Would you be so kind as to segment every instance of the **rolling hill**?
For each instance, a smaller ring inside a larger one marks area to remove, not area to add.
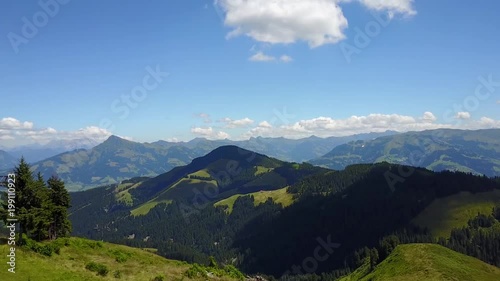
[[[458,253],[439,245],[433,244],[407,244],[397,246],[395,250],[371,272],[367,265],[362,266],[350,275],[340,279],[339,281],[418,281],[422,280],[431,281],[453,280],[482,281],[493,281],[500,280],[500,268],[487,264],[475,258]]]
[[[192,266],[184,262],[166,259],[153,253],[154,249],[141,249],[79,238],[63,238],[58,240],[62,246],[59,254],[53,254],[49,257],[22,247],[17,247],[16,258],[16,269],[15,273],[8,272],[9,265],[2,263],[0,274],[0,280],[24,280],[51,281],[70,281],[127,280],[133,281],[140,280],[148,281],[171,280],[207,280],[201,276],[190,278],[185,277],[186,273]],[[93,262],[105,268],[101,274],[91,271],[88,265]],[[228,281],[237,279],[226,276],[218,277],[213,274],[211,280]],[[0,250],[3,254],[8,252],[8,245],[0,245]]]
[[[374,140],[362,141],[356,141],[335,147],[332,151],[321,157],[310,161],[310,163],[334,169],[342,169],[349,165],[359,163],[373,163],[385,161],[392,163],[423,167],[436,171],[447,170],[452,170],[468,172],[490,176],[500,176],[500,129],[491,129],[471,131],[463,130],[440,129],[418,132],[411,132],[390,136],[380,137]]]
[[[375,246],[388,235],[395,235],[407,243],[436,241],[432,233],[418,226],[417,221],[428,222],[427,218],[437,217],[436,212],[449,213],[434,207],[436,202],[457,201],[459,205],[468,203],[480,206],[487,213],[495,202],[484,200],[500,190],[500,182],[496,179],[449,171],[439,172],[387,163],[352,165],[341,171],[330,170],[309,165],[285,162],[233,146],[222,146],[186,165],[152,178],[136,178],[117,184],[71,194],[72,206],[70,217],[76,235],[139,247],[156,248],[161,256],[193,262],[207,262],[210,255],[220,261],[233,263],[246,272],[270,274],[277,277],[295,264],[300,264],[317,246],[317,239],[327,237],[341,245],[329,258],[327,263],[318,263],[318,272],[343,271],[346,266],[354,270],[351,258],[357,249]],[[414,170],[392,188],[386,177],[387,173],[398,175],[410,169]],[[460,215],[460,224],[454,223],[444,231],[467,223],[470,214]],[[450,212],[461,209],[450,203],[446,205]],[[453,199],[462,194],[472,194],[466,200]],[[496,265],[488,254],[481,257]],[[441,221],[454,219],[443,215]]]
[[[143,177],[125,181],[118,185],[100,188],[96,193],[100,197],[107,197],[103,194],[113,194],[110,203],[129,209],[131,214],[135,216],[147,214],[153,207],[163,203],[168,204],[173,201],[184,202],[191,204],[199,203],[197,201],[216,202],[237,195],[242,195],[257,192],[278,190],[296,182],[301,178],[310,175],[327,171],[323,168],[315,167],[309,164],[288,163],[257,153],[234,146],[222,146],[202,157],[196,158],[188,165],[177,167],[168,172],[152,178]],[[77,213],[85,211],[86,205],[93,200],[82,195],[88,195],[94,192],[80,192],[74,194],[73,206]]]

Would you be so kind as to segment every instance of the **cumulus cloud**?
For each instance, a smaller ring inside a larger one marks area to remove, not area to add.
[[[258,124],[259,127],[268,128],[272,128],[272,126],[269,122],[265,121],[263,121]]]
[[[259,62],[264,62],[275,61],[276,59],[276,58],[272,56],[266,55],[262,52],[258,52],[249,58],[250,61]]]
[[[474,129],[481,129],[496,128],[500,128],[500,120],[495,120],[491,118],[486,117],[482,117],[477,121],[471,122],[468,126],[469,128]]]
[[[437,119],[433,113],[431,112],[424,112],[422,119],[424,122],[431,123],[437,120]]]
[[[232,29],[228,34],[227,38],[237,37],[242,35],[247,36],[258,42],[274,44],[290,44],[300,41],[307,42],[312,49],[327,44],[334,44],[345,39],[344,31],[348,26],[348,22],[344,15],[340,5],[349,2],[358,2],[370,10],[388,13],[390,18],[397,14],[411,16],[416,14],[413,4],[413,0],[272,0],[215,0],[215,4],[223,10],[224,24]]]
[[[233,128],[246,127],[254,123],[254,121],[253,120],[246,117],[246,118],[235,120],[228,118],[224,118],[220,120],[221,122],[225,123],[225,127],[228,128]]]
[[[26,122],[22,122],[14,118],[10,117],[7,117],[0,119],[0,129],[12,130],[14,129],[16,130],[31,129],[33,128],[33,124],[34,123],[25,121]]]
[[[292,62],[293,60],[293,58],[287,55],[283,55],[280,57],[280,61],[284,62],[285,63]]]
[[[471,117],[471,116],[469,112],[457,112],[457,114],[455,116],[456,119],[460,119],[464,120],[472,118]]]
[[[335,43],[345,38],[343,31],[347,26],[347,21],[336,1],[332,0],[276,0],[272,1],[266,0],[221,0],[216,2],[223,10],[225,14],[225,25],[231,27],[232,31],[227,36],[228,38],[245,35],[259,42],[275,44],[283,43],[284,44],[294,43],[298,41],[305,41],[313,48],[326,44]]]
[[[314,135],[322,137],[337,136],[344,136],[362,133],[377,132],[383,132],[388,130],[392,130],[401,132],[408,131],[419,131],[429,129],[433,129],[450,127],[450,125],[435,123],[436,117],[430,112],[425,112],[422,117],[418,118],[403,115],[393,114],[372,114],[365,116],[354,116],[344,119],[336,119],[329,117],[319,117],[311,119],[301,120],[291,124],[272,128],[268,122],[262,122],[256,127],[251,129],[243,135],[246,137],[264,136],[267,137],[277,137],[300,138]]]
[[[413,0],[356,0],[361,3],[368,8],[372,10],[381,11],[387,11],[392,16],[395,14],[399,14],[411,16],[415,15],[417,13],[413,6]]]
[[[95,145],[103,141],[111,135],[111,133],[105,129],[94,126],[90,126],[74,131],[59,131],[51,127],[45,128],[36,128],[33,122],[18,120],[12,117],[8,117],[0,119],[0,139],[6,142],[5,145],[9,146],[20,145],[40,144],[42,145],[56,141],[77,141],[82,144],[82,147],[87,147]]]
[[[221,131],[216,131],[211,127],[203,128],[201,127],[191,128],[191,133],[192,133],[199,136],[204,137],[211,140],[217,140],[226,139],[230,137],[230,135],[225,132]]]
[[[329,117],[320,117],[309,119],[301,120],[291,124],[274,127],[266,121],[260,122],[257,127],[252,128],[242,135],[243,138],[255,137],[259,136],[266,137],[274,137],[301,138],[313,135],[321,137],[342,136],[374,132],[383,132],[389,130],[401,132],[429,130],[442,128],[463,129],[477,129],[500,128],[500,120],[495,120],[487,117],[483,117],[478,120],[463,120],[465,122],[449,124],[439,124],[435,115],[431,112],[425,112],[422,116],[417,118],[410,116],[395,114],[370,114],[366,116],[353,116],[343,119],[336,119]]]

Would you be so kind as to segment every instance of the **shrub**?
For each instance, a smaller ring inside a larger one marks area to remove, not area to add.
[[[105,265],[94,262],[88,262],[85,268],[93,272],[96,272],[98,275],[105,276],[107,275],[109,271],[107,267]]]
[[[188,278],[207,277],[207,272],[201,265],[197,264],[193,264],[185,273],[185,274]]]
[[[26,248],[36,253],[38,253],[49,257],[53,255],[53,253],[60,254],[61,244],[62,243],[56,240],[49,243],[40,243],[27,237],[27,236],[23,234],[23,239],[24,243],[23,243]]]
[[[154,278],[150,280],[152,281],[164,281],[165,279],[166,278],[162,275],[159,275]]]
[[[241,280],[244,280],[245,278],[245,277],[237,268],[232,265],[226,265],[224,268],[224,270],[227,276]]]
[[[111,251],[112,256],[114,257],[117,262],[122,263],[127,261],[132,255],[132,254],[128,252],[124,252],[119,250],[115,250]]]

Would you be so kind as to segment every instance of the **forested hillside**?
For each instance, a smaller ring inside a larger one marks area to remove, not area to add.
[[[212,255],[220,262],[233,264],[248,273],[263,273],[279,277],[285,273],[292,274],[313,272],[326,274],[325,281],[345,275],[362,265],[370,257],[374,266],[389,255],[396,245],[410,243],[438,243],[438,238],[412,221],[436,200],[464,192],[477,193],[491,192],[500,189],[500,180],[458,172],[443,171],[438,173],[424,169],[385,163],[352,165],[341,171],[334,171],[301,164],[286,163],[244,150],[238,151],[236,147],[226,147],[194,161],[189,165],[151,179],[137,179],[118,185],[109,186],[72,194],[73,204],[70,217],[74,224],[74,234],[139,247],[155,248],[162,256],[194,262],[207,263]],[[286,207],[270,199],[256,203],[254,197],[243,194],[264,190],[280,190],[286,188],[294,203]],[[327,245],[327,262],[317,262],[313,271],[304,270],[303,260],[312,255],[318,245]],[[455,247],[455,249],[493,264],[492,255],[482,251],[477,255]],[[227,212],[227,205],[214,203],[240,193],[234,200],[231,212]],[[212,176],[226,170],[229,162],[232,170],[240,170],[234,175],[223,178]],[[129,190],[131,200],[127,203],[121,199],[120,190]],[[212,186],[218,193],[204,193],[203,186]],[[152,202],[146,212],[136,212],[137,208]],[[205,185],[197,186],[198,181],[206,181]],[[499,225],[495,219],[491,226]],[[451,248],[452,244],[441,243]]]

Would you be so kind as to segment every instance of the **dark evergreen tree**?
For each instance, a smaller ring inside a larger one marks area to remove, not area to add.
[[[28,164],[23,157],[22,157],[18,166],[15,167],[14,172],[16,176],[16,183],[15,181],[16,189],[16,197],[17,215],[19,223],[19,244],[22,244],[23,234],[30,235],[30,222],[32,221],[31,212],[35,204],[35,200],[36,196],[34,186],[34,180],[33,175]]]
[[[51,215],[51,222],[48,230],[50,239],[55,239],[59,237],[63,237],[69,235],[71,232],[71,224],[68,218],[68,213],[67,211],[70,206],[70,197],[68,192],[65,188],[64,184],[61,180],[54,176],[48,180],[48,186],[50,191],[49,196],[49,201],[48,205]]]
[[[379,260],[379,254],[377,249],[376,248],[372,248],[370,251],[370,268],[373,270],[377,264]]]

